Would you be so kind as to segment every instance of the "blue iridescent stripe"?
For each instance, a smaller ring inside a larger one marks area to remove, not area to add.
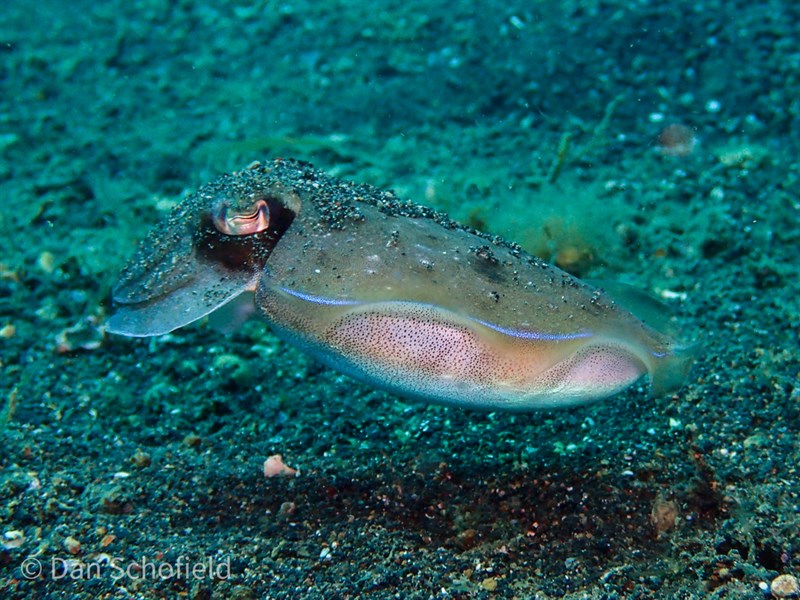
[[[361,304],[360,302],[352,300],[340,299],[336,299],[304,293],[280,286],[280,290],[290,295],[301,299],[310,302],[323,305],[336,306],[341,306]]]
[[[579,339],[591,337],[593,335],[591,331],[581,331],[570,333],[559,334],[553,333],[547,333],[506,328],[478,319],[473,319],[474,321],[501,333],[507,335],[523,339],[527,339],[551,341],[562,341]]]
[[[499,326],[479,319],[471,318],[471,320],[505,335],[522,339],[550,341],[564,341],[587,338],[593,335],[591,331],[582,331],[560,334],[512,329]],[[290,295],[312,303],[330,306],[344,306],[362,304],[362,302],[351,300],[330,298],[306,293],[294,290],[281,286],[280,290]],[[427,306],[433,308],[441,308],[436,306],[423,303],[413,303],[422,306]],[[406,301],[395,301],[398,302],[408,302]]]

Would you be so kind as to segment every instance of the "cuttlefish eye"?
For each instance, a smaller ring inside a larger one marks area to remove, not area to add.
[[[218,231],[226,235],[239,236],[251,235],[266,230],[270,222],[270,216],[268,204],[265,199],[258,199],[247,210],[240,210],[230,206],[225,202],[220,203],[212,209],[212,218],[214,225]]]

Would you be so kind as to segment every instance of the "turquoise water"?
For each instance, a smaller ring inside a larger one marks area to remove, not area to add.
[[[0,449],[0,589],[4,598],[120,596],[218,598],[438,597],[467,598],[701,597],[756,598],[780,575],[797,576],[799,256],[800,9],[790,2],[462,2],[157,3],[7,2],[0,11],[0,397],[4,410]],[[103,336],[113,282],[141,238],[185,196],[222,173],[278,157],[303,159],[333,175],[384,188],[507,239],[581,277],[619,280],[657,297],[674,311],[678,328],[703,349],[683,389],[672,396],[649,397],[644,383],[599,405],[522,415],[480,413],[409,403],[328,370],[276,338],[260,320],[225,335],[202,323],[151,342]],[[301,476],[264,479],[263,462],[276,453]],[[217,562],[213,578],[179,571],[180,559],[193,565]],[[165,565],[160,575],[141,568],[149,562]]]

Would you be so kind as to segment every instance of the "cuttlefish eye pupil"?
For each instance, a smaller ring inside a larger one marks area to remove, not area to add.
[[[262,199],[255,202],[248,211],[240,211],[224,204],[213,210],[212,219],[217,230],[226,235],[238,236],[251,235],[268,229],[270,218],[268,203]]]

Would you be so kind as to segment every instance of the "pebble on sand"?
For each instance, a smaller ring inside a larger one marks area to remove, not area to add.
[[[778,598],[796,598],[800,596],[800,584],[795,576],[786,574],[782,574],[771,581],[770,588],[772,595]]]
[[[287,476],[294,477],[298,476],[298,471],[288,466],[284,463],[281,455],[278,454],[268,457],[264,464],[263,470],[266,478],[277,476]]]

